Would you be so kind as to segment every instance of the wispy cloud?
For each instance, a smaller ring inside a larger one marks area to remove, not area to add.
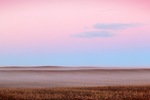
[[[115,34],[112,33],[107,31],[91,31],[87,32],[84,32],[72,35],[74,37],[88,38],[92,38],[101,37],[111,37],[115,35]]]
[[[97,29],[104,29],[107,30],[105,29],[109,30],[107,29],[112,30],[121,30],[133,27],[139,26],[139,24],[129,24],[117,23],[114,23],[110,24],[95,24],[93,27]]]
[[[113,32],[118,33],[118,30],[121,30],[134,27],[140,26],[142,24],[134,24],[130,23],[132,24],[128,23],[130,24],[118,23],[113,23],[107,24],[103,23],[105,24],[97,24],[93,25],[93,27],[95,31],[91,31],[83,32],[71,35],[72,37],[87,38],[92,38],[101,37],[105,38],[108,37],[112,37],[116,35],[118,35],[113,33]],[[96,30],[97,29],[99,30]]]

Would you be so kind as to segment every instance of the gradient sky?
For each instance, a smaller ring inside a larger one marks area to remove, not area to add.
[[[144,67],[150,67],[150,0],[0,0],[0,66],[12,66],[20,65],[25,66],[27,65],[32,66],[41,65],[76,66],[94,66],[133,67],[141,66]]]

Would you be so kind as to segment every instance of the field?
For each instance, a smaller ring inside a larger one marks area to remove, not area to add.
[[[29,68],[23,67],[6,67],[8,68],[1,67],[0,70],[0,88],[41,88],[60,87],[70,87],[97,86],[115,86],[134,85],[150,85],[150,69],[142,68],[143,69],[137,68],[106,68],[86,67],[49,67],[45,66],[47,67],[27,67]]]
[[[75,100],[129,100],[150,100],[150,69],[146,68],[107,68],[85,67],[50,67],[46,66],[44,67],[0,67],[0,100]]]
[[[50,89],[42,88],[36,89],[31,88],[9,89],[0,89],[0,100],[150,100],[150,86],[112,86],[110,87],[82,87],[76,88],[78,87],[70,88],[49,88]]]

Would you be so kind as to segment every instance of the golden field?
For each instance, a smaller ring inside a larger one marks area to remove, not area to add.
[[[146,68],[111,68],[89,67],[60,67],[44,66],[42,67],[0,67],[0,100],[150,100],[150,69]]]
[[[0,100],[150,100],[150,86],[108,86],[110,87],[107,86],[103,87],[73,87],[66,88],[68,87],[62,88],[17,88],[19,89],[13,88],[7,88],[0,89]]]

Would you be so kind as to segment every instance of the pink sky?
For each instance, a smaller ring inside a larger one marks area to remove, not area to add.
[[[105,52],[128,51],[135,50],[139,49],[144,51],[150,49],[150,38],[149,40],[150,34],[150,0],[48,0],[4,0],[0,0],[0,43],[1,53],[14,53],[21,52],[19,53],[30,52],[32,55],[32,52],[49,53],[49,52],[58,53],[64,53],[68,52],[72,54],[76,52]],[[75,36],[88,32],[96,32],[106,31],[115,35],[111,37],[106,37],[100,36],[88,38],[86,37]],[[97,24],[103,25],[112,25],[117,24],[122,25],[127,24],[132,25],[127,28],[117,30],[115,29],[98,29],[93,26]]]

